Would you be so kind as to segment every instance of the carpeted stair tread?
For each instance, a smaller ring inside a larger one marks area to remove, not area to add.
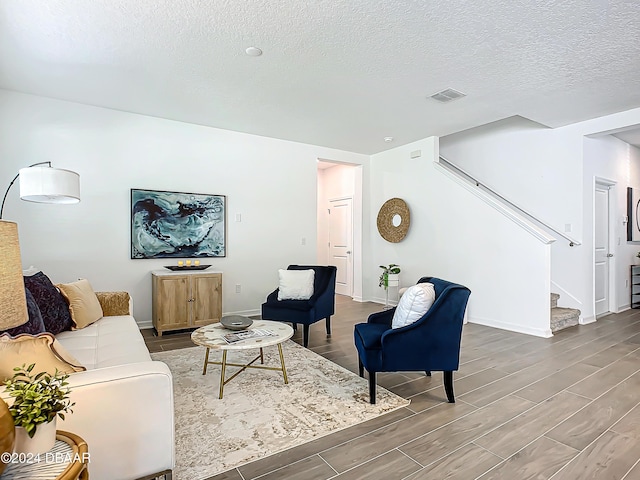
[[[556,293],[552,293],[550,294],[551,298],[551,308],[553,308],[557,307],[557,303],[560,296],[560,295]]]
[[[552,332],[556,332],[562,329],[577,325],[581,311],[577,309],[560,307],[555,307],[551,309],[551,328]]]
[[[581,311],[577,309],[561,307],[555,307],[551,309],[551,316],[552,320],[555,319],[560,320],[573,317],[574,316],[580,316]]]

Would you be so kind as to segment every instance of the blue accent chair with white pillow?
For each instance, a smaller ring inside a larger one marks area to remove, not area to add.
[[[317,266],[289,265],[287,270],[314,270],[314,283],[312,296],[307,300],[278,300],[279,288],[269,294],[266,300],[262,305],[262,319],[279,321],[292,323],[295,331],[298,323],[303,325],[303,345],[307,348],[309,337],[309,326],[322,319],[326,319],[326,334],[331,335],[330,317],[335,313],[335,300],[336,266]]]
[[[424,371],[429,377],[432,371],[442,371],[444,375],[444,386],[448,401],[454,404],[453,379],[453,371],[458,370],[461,339],[464,315],[470,292],[466,287],[434,277],[423,277],[417,283],[430,283],[434,285],[435,300],[429,309],[415,323],[397,328],[392,328],[392,321],[396,308],[370,315],[367,322],[355,325],[354,337],[359,359],[359,375],[364,378],[364,368],[369,374],[369,383],[370,403],[374,404],[376,395],[376,372]]]

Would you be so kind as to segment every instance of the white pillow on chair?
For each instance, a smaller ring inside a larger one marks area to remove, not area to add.
[[[433,284],[429,283],[421,283],[408,288],[401,297],[393,317],[392,324],[392,328],[397,328],[409,325],[420,319],[429,309],[435,300],[435,290]]]
[[[313,269],[305,270],[287,270],[279,269],[279,282],[278,300],[306,300],[310,299],[314,292],[314,276],[315,272]]]

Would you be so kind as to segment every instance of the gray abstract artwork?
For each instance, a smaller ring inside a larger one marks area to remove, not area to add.
[[[169,258],[226,257],[226,196],[214,195],[131,189],[131,259]]]

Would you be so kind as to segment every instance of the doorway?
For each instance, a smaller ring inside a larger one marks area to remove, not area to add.
[[[355,301],[362,301],[362,196],[363,166],[318,159],[317,180],[317,259],[319,265],[335,265],[337,269],[336,293],[352,297]]]
[[[614,242],[612,235],[614,230],[610,220],[614,217],[612,211],[612,189],[616,183],[601,179],[596,179],[594,191],[594,311],[596,318],[612,311],[611,305],[614,294],[611,280],[614,278],[615,268],[613,249]]]

